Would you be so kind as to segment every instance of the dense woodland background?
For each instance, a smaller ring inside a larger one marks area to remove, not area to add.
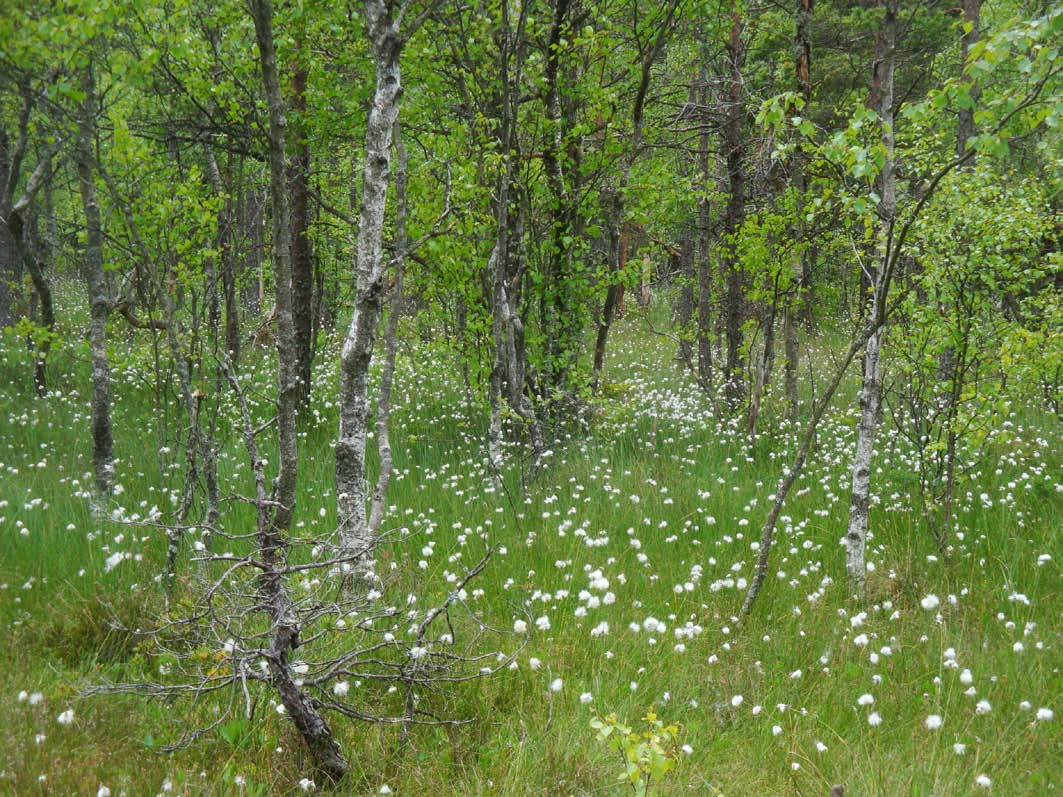
[[[442,0],[10,3],[0,7],[0,402],[0,592],[13,667],[0,678],[7,724],[0,787],[16,794],[387,792],[821,794],[837,782],[856,794],[1043,794],[1060,787],[1061,595],[1063,492],[1063,4],[1048,2],[568,0],[458,4]]]

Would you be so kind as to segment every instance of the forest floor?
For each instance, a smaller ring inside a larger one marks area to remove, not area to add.
[[[548,469],[522,488],[518,462],[501,493],[487,488],[482,405],[468,406],[453,355],[430,343],[410,342],[400,352],[393,411],[396,472],[386,526],[411,532],[380,556],[400,574],[394,589],[440,595],[460,553],[468,564],[485,537],[498,548],[483,574],[469,586],[468,605],[492,627],[529,630],[492,636],[499,651],[518,651],[514,669],[425,696],[442,715],[476,719],[466,725],[415,728],[404,744],[400,727],[332,720],[355,771],[332,793],[424,795],[620,795],[631,792],[619,754],[597,738],[591,720],[612,714],[641,732],[651,706],[665,725],[676,724],[676,767],[651,786],[653,794],[825,796],[836,782],[850,795],[1063,795],[1063,426],[1058,419],[1019,403],[978,452],[965,454],[972,468],[959,490],[955,526],[939,550],[921,513],[913,450],[887,414],[875,463],[868,596],[856,602],[846,589],[843,546],[856,415],[853,383],[820,429],[816,449],[783,514],[767,584],[746,625],[734,621],[756,558],[755,542],[795,436],[771,399],[753,444],[738,424],[718,419],[675,360],[671,342],[651,334],[635,309],[618,323],[604,390],[588,431],[554,447]],[[50,363],[53,392],[41,400],[32,396],[30,354],[10,333],[0,345],[0,795],[300,795],[311,773],[299,741],[264,689],[255,692],[253,721],[232,720],[172,755],[158,752],[182,728],[210,724],[214,702],[157,702],[134,696],[82,698],[85,687],[154,667],[134,636],[111,629],[113,613],[131,625],[146,621],[162,599],[155,578],[166,556],[164,535],[137,522],[154,505],[168,511],[182,484],[181,419],[173,394],[156,395],[150,346],[117,330],[113,391],[119,491],[109,519],[99,524],[91,512],[88,355],[82,335],[68,327]],[[334,346],[319,356],[311,412],[302,424],[296,535],[320,533],[335,523],[332,444],[336,423]],[[222,494],[253,491],[236,434],[223,443]],[[355,683],[367,706],[388,708],[387,690]],[[269,352],[247,351],[264,387],[271,369]],[[812,349],[813,372],[821,385],[830,363],[829,351]],[[252,521],[247,507],[234,507],[224,521],[230,529]]]

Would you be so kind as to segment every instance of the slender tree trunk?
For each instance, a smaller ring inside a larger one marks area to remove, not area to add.
[[[798,317],[804,307],[807,272],[807,247],[805,242],[804,197],[807,190],[807,157],[800,145],[795,150],[792,161],[792,183],[797,197],[793,241],[796,250],[792,285],[785,304],[783,321],[785,356],[784,382],[788,417],[793,422],[799,417],[798,375],[800,356],[798,333]],[[813,0],[797,0],[794,47],[796,76],[799,91],[804,101],[803,115],[807,116],[810,112],[812,96],[811,69],[811,44],[810,29],[813,10]]]
[[[605,357],[607,341],[617,308],[619,286],[618,282],[626,267],[627,247],[624,229],[626,205],[625,198],[632,171],[641,149],[645,106],[649,90],[653,67],[672,32],[672,23],[678,2],[671,0],[668,5],[650,46],[646,49],[640,63],[640,79],[632,105],[632,128],[631,137],[623,156],[617,185],[603,199],[609,231],[610,249],[610,279],[597,333],[592,371],[592,390],[596,392]],[[642,295],[645,300],[645,284]]]
[[[406,250],[408,245],[407,230],[408,195],[408,157],[402,136],[400,123],[396,120],[393,136],[396,159],[395,178],[396,211],[394,248],[395,274],[391,292],[389,313],[384,334],[384,359],[377,400],[376,435],[379,458],[379,474],[371,498],[369,521],[369,532],[372,537],[378,537],[385,513],[386,499],[392,477],[393,461],[389,430],[390,412],[390,401],[396,360],[398,324],[403,307]]]
[[[111,307],[108,282],[104,271],[102,225],[93,175],[95,158],[94,149],[97,104],[92,66],[88,65],[82,72],[81,87],[84,97],[79,116],[76,158],[82,204],[86,227],[85,271],[90,312],[90,344],[93,390],[91,406],[92,410],[93,462],[96,491],[99,497],[111,495],[114,484],[114,450],[110,410],[110,372],[107,345],[107,323]]]
[[[47,334],[38,344],[34,365],[33,379],[37,394],[43,396],[47,391],[46,363],[51,347],[51,336],[55,328],[54,302],[46,265],[39,251],[35,248],[27,253],[24,261],[40,304],[41,324]]]
[[[296,498],[297,474],[296,412],[299,394],[298,375],[294,356],[295,334],[292,312],[291,224],[287,192],[285,110],[280,88],[275,53],[270,0],[250,0],[258,45],[260,67],[269,111],[268,146],[271,197],[273,209],[273,266],[276,292],[277,406],[279,468],[273,491],[272,512],[267,512],[261,460],[254,449],[250,452],[255,465],[259,507],[258,542],[264,568],[260,581],[260,593],[271,619],[270,649],[267,658],[273,685],[317,765],[329,778],[339,779],[350,769],[325,719],[294,678],[289,658],[299,643],[299,629],[283,577],[290,526]],[[253,430],[248,436],[253,444]]]
[[[375,63],[376,87],[373,103],[368,116],[360,223],[358,232],[356,275],[357,283],[354,312],[342,347],[340,365],[340,426],[335,452],[337,505],[340,553],[351,559],[355,574],[362,580],[373,576],[372,557],[376,542],[367,520],[366,441],[370,403],[368,392],[369,369],[382,306],[388,262],[383,257],[382,236],[391,161],[392,134],[398,115],[401,92],[400,56],[403,42],[392,5],[388,0],[365,0],[369,36]]]
[[[938,396],[942,406],[938,414],[944,419],[945,430],[944,471],[944,485],[940,494],[933,496],[941,511],[933,525],[933,532],[939,547],[944,547],[951,521],[953,494],[955,485],[958,438],[956,423],[959,402],[963,384],[963,360],[952,343],[947,343],[938,358]],[[967,151],[968,141],[977,131],[974,119],[975,105],[980,93],[977,84],[970,82],[969,87],[972,106],[959,108],[956,147],[957,157],[963,157]],[[979,41],[981,0],[963,0],[964,22],[970,28],[965,30],[961,42],[962,61],[961,68],[965,67],[970,49]],[[977,160],[973,153],[962,168],[972,170]],[[966,348],[967,338],[965,334],[961,348]],[[954,307],[946,313],[950,316],[957,311]]]
[[[724,270],[727,283],[726,312],[726,330],[727,350],[724,371],[725,386],[728,402],[733,410],[738,406],[744,393],[741,362],[743,343],[742,328],[745,302],[743,273],[737,259],[735,238],[743,223],[745,212],[745,178],[744,169],[745,151],[742,137],[743,103],[743,79],[742,70],[744,55],[743,26],[741,12],[736,8],[732,16],[731,30],[727,48],[730,71],[729,87],[723,133],[729,194],[725,222],[728,239],[724,246]]]
[[[38,396],[47,392],[46,364],[51,345],[51,336],[55,326],[54,302],[48,275],[48,254],[51,250],[50,239],[42,243],[37,232],[38,220],[32,206],[37,194],[43,186],[46,194],[46,212],[49,216],[47,224],[54,225],[54,206],[51,200],[52,161],[56,150],[52,147],[45,150],[40,161],[28,179],[21,196],[15,200],[13,194],[19,176],[12,171],[20,167],[21,154],[16,151],[14,159],[3,165],[10,171],[0,199],[0,215],[6,222],[0,232],[9,242],[12,256],[19,259],[30,276],[40,308],[40,322],[46,333],[37,344],[34,366],[33,379]],[[17,149],[25,150],[27,130],[23,125]]]
[[[866,562],[865,557],[870,501],[870,474],[876,434],[881,415],[882,387],[882,370],[881,353],[883,330],[880,325],[869,338],[865,347],[863,362],[863,379],[860,394],[860,419],[858,423],[856,448],[853,460],[849,523],[846,538],[846,566],[851,586],[858,593],[863,593],[866,583]],[[878,250],[873,271],[867,278],[872,287],[872,314],[877,319],[884,315],[889,283],[892,231],[896,209],[896,190],[894,168],[893,93],[897,20],[897,0],[880,0],[885,16],[881,33],[881,57],[874,66],[873,85],[877,90],[877,110],[886,159],[876,185],[881,199],[879,210]]]
[[[308,405],[311,389],[311,369],[313,353],[313,296],[314,281],[313,256],[309,234],[310,226],[309,182],[310,178],[310,148],[306,123],[307,105],[306,93],[309,70],[304,42],[301,36],[296,41],[294,57],[295,61],[291,82],[291,110],[295,118],[291,147],[292,155],[289,165],[289,183],[291,202],[292,279],[292,309],[295,337],[295,348],[293,353],[298,381],[298,396],[301,406]]]
[[[563,71],[567,49],[563,43],[572,30],[573,0],[554,0],[544,72],[546,90],[543,94],[549,129],[542,155],[551,205],[550,247],[547,256],[546,284],[541,304],[545,368],[544,393],[554,395],[547,405],[552,411],[557,409],[560,401],[572,399],[572,376],[579,358],[584,322],[581,297],[583,273],[576,252],[580,231],[578,211],[580,144],[572,132],[577,123],[575,105],[563,89],[566,83]]]
[[[220,257],[221,298],[224,304],[225,349],[228,356],[234,364],[238,361],[240,349],[239,314],[236,298],[235,271],[233,240],[233,214],[232,189],[226,190],[226,181],[222,175],[212,148],[209,143],[204,145],[204,150],[208,177],[216,195],[221,201],[217,218],[217,240]]]
[[[767,576],[776,525],[788,495],[802,472],[817,432],[818,427],[842,380],[856,355],[878,329],[878,318],[874,320],[853,340],[819,401],[814,403],[811,416],[804,428],[798,448],[791,463],[786,469],[778,484],[773,502],[761,530],[760,544],[754,574],[739,614],[740,619],[744,620],[749,614],[755,601],[759,595]]]
[[[764,395],[771,380],[775,356],[775,330],[776,308],[778,301],[778,296],[773,296],[771,303],[765,310],[761,323],[761,333],[763,340],[763,348],[755,369],[753,386],[750,397],[750,404],[748,420],[748,433],[751,441],[755,440],[757,432],[757,426]]]
[[[713,330],[714,322],[712,312],[713,286],[713,273],[711,253],[710,206],[708,195],[710,181],[709,130],[707,120],[702,120],[700,126],[697,161],[699,178],[697,204],[697,377],[703,391],[715,401],[713,382]],[[706,109],[708,102],[708,78],[707,53],[703,53],[703,63],[700,70],[699,106]]]

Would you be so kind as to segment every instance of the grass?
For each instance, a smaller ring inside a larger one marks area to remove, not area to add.
[[[457,537],[481,530],[505,549],[472,586],[484,591],[470,601],[488,622],[507,628],[524,615],[550,618],[549,630],[535,628],[513,671],[430,696],[440,713],[477,720],[464,726],[417,729],[405,746],[396,728],[332,720],[355,771],[334,793],[466,795],[623,795],[619,761],[588,726],[597,711],[636,723],[652,705],[692,750],[656,789],[660,794],[823,795],[837,782],[854,795],[1042,795],[1063,789],[1063,719],[1036,720],[1039,707],[1063,713],[1063,533],[1063,437],[1058,421],[1016,400],[1014,414],[965,487],[947,552],[939,552],[917,511],[908,450],[887,428],[876,464],[869,596],[861,603],[846,594],[841,540],[847,513],[849,455],[854,442],[851,384],[819,435],[818,448],[785,510],[765,592],[745,627],[733,622],[756,556],[752,548],[792,439],[770,400],[762,422],[767,434],[751,446],[732,424],[717,420],[673,359],[668,343],[646,334],[634,312],[618,328],[592,433],[556,447],[550,468],[522,492],[516,466],[503,493],[485,491],[482,416],[465,404],[451,354],[418,342],[403,348],[393,409],[396,468],[388,524],[415,532],[382,556],[402,573],[395,589],[440,594],[454,554],[474,555]],[[90,486],[87,354],[78,331],[69,327],[50,367],[56,391],[44,400],[32,397],[28,351],[10,336],[3,339],[0,362],[0,641],[1,794],[94,794],[104,784],[116,795],[172,794],[295,794],[310,771],[299,741],[266,692],[256,693],[254,721],[220,729],[172,755],[157,752],[179,727],[211,721],[212,701],[163,703],[125,696],[80,700],[81,689],[101,679],[135,675],[156,665],[132,636],[111,628],[114,615],[135,628],[161,596],[153,579],[166,555],[159,531],[111,520],[96,524],[83,492]],[[181,453],[168,439],[180,433],[180,414],[172,395],[159,402],[149,379],[150,348],[116,327],[114,415],[124,518],[169,504],[181,481]],[[331,446],[336,427],[334,351],[320,357],[311,416],[303,423],[296,535],[317,533],[335,523]],[[226,433],[220,466],[223,493],[251,492],[239,439]],[[263,394],[256,412],[266,417],[269,356],[249,351]],[[254,528],[248,506],[226,504],[226,529]],[[582,590],[616,599],[580,612]],[[106,557],[118,550],[136,556],[105,572]],[[362,686],[367,703],[387,704],[387,694]],[[223,420],[234,418],[231,397],[221,398]],[[938,731],[924,726],[930,713],[943,717]],[[71,707],[74,723],[61,726],[55,718]],[[595,570],[610,583],[606,589],[589,583]],[[927,594],[939,595],[940,607],[923,609]],[[431,557],[420,552],[429,537],[436,542]],[[609,634],[590,634],[604,620]],[[40,703],[18,697],[40,691]]]

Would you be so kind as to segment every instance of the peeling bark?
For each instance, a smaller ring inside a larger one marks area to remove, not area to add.
[[[396,209],[394,246],[395,274],[391,292],[389,312],[384,334],[384,360],[377,399],[376,434],[379,462],[379,473],[372,493],[368,525],[370,536],[378,537],[385,513],[386,499],[393,471],[393,461],[389,429],[391,396],[397,351],[398,324],[403,307],[406,250],[408,246],[407,227],[407,213],[408,155],[402,138],[400,124],[396,120],[393,136],[396,157],[395,180]]]
[[[340,365],[340,421],[335,453],[335,472],[340,555],[350,558],[355,575],[364,579],[373,576],[372,556],[376,540],[370,529],[367,516],[366,441],[370,404],[368,392],[369,369],[382,308],[387,262],[383,257],[382,236],[390,171],[392,134],[398,115],[401,92],[400,56],[403,42],[393,4],[387,0],[365,0],[367,26],[375,64],[376,89],[367,124],[361,212],[358,232],[356,274],[357,283],[354,312],[342,347]]]

